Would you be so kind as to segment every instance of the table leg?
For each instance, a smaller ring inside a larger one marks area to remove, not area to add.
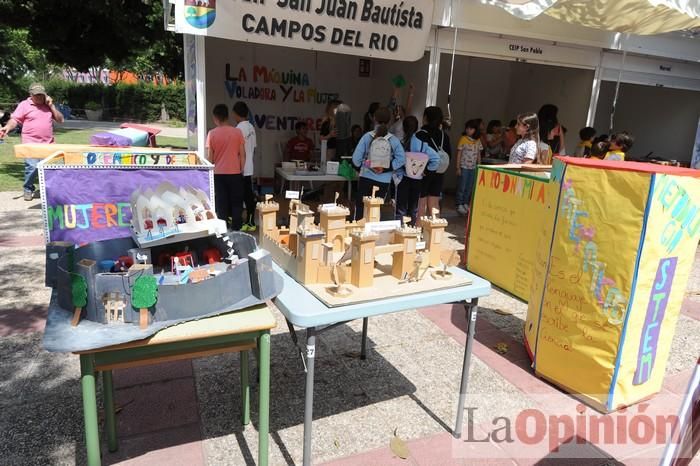
[[[269,420],[269,401],[270,379],[270,336],[269,332],[265,332],[259,338],[260,357],[259,362],[260,373],[259,394],[259,441],[258,464],[261,466],[268,466]]]
[[[467,339],[465,349],[459,398],[457,410],[457,417],[455,427],[452,435],[456,438],[461,438],[465,399],[467,390],[472,349],[475,331],[475,326],[477,315],[478,299],[472,299],[469,303],[465,303],[468,323]]]
[[[112,370],[102,371],[103,387],[104,410],[105,416],[105,431],[107,438],[108,450],[111,452],[115,452],[118,448],[116,429],[116,423],[114,397]]]
[[[81,381],[84,413],[85,435],[85,439],[87,451],[87,461],[89,466],[97,466],[101,465],[98,422],[94,361],[92,355],[88,354],[80,355],[81,375]]]
[[[304,424],[303,457],[303,466],[311,466],[311,460],[312,431],[313,409],[314,373],[315,350],[316,330],[314,326],[307,329],[307,341],[306,358],[307,368],[305,388],[305,401]]]
[[[362,336],[361,349],[361,353],[360,355],[362,360],[366,360],[366,344],[367,340],[368,324],[368,318],[366,317],[364,318],[363,319]]]
[[[249,356],[248,351],[242,351],[238,354],[240,355],[241,399],[241,421],[244,426],[249,424],[250,420],[250,396],[249,373]]]

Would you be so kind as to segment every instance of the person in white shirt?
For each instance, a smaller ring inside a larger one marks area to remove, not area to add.
[[[244,203],[246,212],[245,217],[241,231],[246,231],[251,232],[256,230],[255,219],[255,212],[257,200],[253,184],[254,164],[254,152],[257,144],[254,126],[249,121],[249,108],[244,102],[240,101],[234,104],[233,109],[233,114],[236,126],[243,133],[245,144],[246,157],[243,172],[244,196]]]
[[[525,164],[534,163],[539,153],[539,121],[536,113],[528,113],[517,116],[516,132],[521,137],[512,148],[510,153],[509,160],[509,164]]]

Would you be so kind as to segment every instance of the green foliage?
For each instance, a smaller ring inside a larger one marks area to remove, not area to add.
[[[95,67],[100,68],[109,63],[116,70],[128,69],[141,75],[160,73],[172,78],[182,78],[184,68],[182,57],[182,37],[163,28],[163,2],[158,0],[104,0],[97,2],[87,2],[83,0],[0,0],[0,42],[2,49],[0,56],[0,95],[4,86],[9,86],[17,77],[32,73],[37,80],[46,80],[45,69],[51,64],[65,65],[86,72]]]
[[[71,284],[72,300],[74,307],[84,308],[87,304],[87,285],[86,280],[82,276],[75,274],[71,274]]]
[[[156,278],[152,275],[145,275],[137,278],[132,289],[132,295],[131,299],[133,307],[137,309],[149,308],[155,305],[157,301],[157,283]]]
[[[48,94],[58,103],[66,104],[75,109],[92,109],[87,105],[92,102],[105,111],[105,118],[110,118],[123,120],[156,121],[161,117],[161,105],[164,105],[170,117],[182,121],[186,120],[184,84],[178,83],[165,86],[157,86],[149,83],[131,84],[122,83],[110,86],[99,84],[79,84],[59,79],[55,79],[44,82]],[[14,88],[18,89],[8,98],[7,102],[18,102],[26,98],[27,90],[31,80],[21,79]]]
[[[95,111],[100,109],[103,107],[98,102],[92,101],[88,101],[87,103],[86,101],[85,108],[87,110],[91,110]]]

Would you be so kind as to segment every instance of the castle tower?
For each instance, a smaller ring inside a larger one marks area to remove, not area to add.
[[[314,225],[314,212],[310,210],[308,206],[302,203],[296,210],[297,222],[298,222],[297,227],[306,228],[310,227]]]
[[[346,217],[350,215],[349,209],[343,206],[336,206],[320,210],[320,228],[326,232],[326,237],[328,242],[333,244],[333,252],[339,252],[344,251],[345,247],[344,243],[347,231],[346,226]]]
[[[359,232],[351,235],[352,241],[351,283],[358,288],[365,287],[370,287],[373,285],[374,265],[374,253],[375,245],[378,235]]]
[[[277,213],[279,210],[279,205],[278,203],[266,198],[265,202],[258,202],[256,206],[258,217],[257,223],[260,229],[260,238],[266,234],[272,238],[276,238],[277,226]]]
[[[293,205],[294,207],[289,216],[289,237],[288,248],[295,256],[298,252],[298,234],[297,232],[300,227],[304,228],[313,226],[313,221],[314,213],[304,204],[300,204],[298,201],[290,204],[290,209]]]
[[[365,223],[370,222],[380,222],[380,217],[381,207],[384,202],[383,198],[374,197],[374,196],[367,196],[363,197],[364,211],[364,217]]]
[[[403,244],[403,251],[394,252],[392,258],[392,276],[400,280],[405,276],[403,275],[412,271],[416,257],[416,249],[417,237],[419,233],[419,229],[408,226],[395,230],[393,244]]]
[[[429,265],[433,267],[439,266],[441,261],[440,256],[442,249],[442,245],[441,245],[445,229],[448,223],[446,219],[437,217],[437,209],[434,209],[432,216],[421,217],[420,221],[426,243],[426,248],[429,252]]]
[[[314,226],[309,227],[300,227],[297,232],[298,237],[297,268],[297,280],[304,284],[313,284],[318,282],[318,272],[319,268],[322,264],[323,258],[322,244],[325,238],[324,232]]]

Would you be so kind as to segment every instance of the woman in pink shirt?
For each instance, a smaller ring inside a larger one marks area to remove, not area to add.
[[[240,230],[242,223],[243,200],[244,196],[243,173],[246,157],[244,136],[240,129],[233,126],[229,123],[229,115],[228,108],[223,104],[217,104],[213,110],[213,121],[216,127],[209,132],[206,139],[207,157],[214,165],[215,203],[217,216],[229,223],[229,216],[232,230]]]
[[[4,138],[7,134],[18,126],[22,125],[21,141],[23,144],[30,143],[54,143],[53,130],[53,120],[60,123],[64,121],[63,115],[55,108],[51,97],[47,96],[43,85],[36,83],[29,87],[29,97],[18,105],[5,127],[0,128],[0,139]],[[25,201],[31,201],[35,192],[34,179],[37,173],[36,165],[41,159],[25,159],[24,184],[24,197]]]

